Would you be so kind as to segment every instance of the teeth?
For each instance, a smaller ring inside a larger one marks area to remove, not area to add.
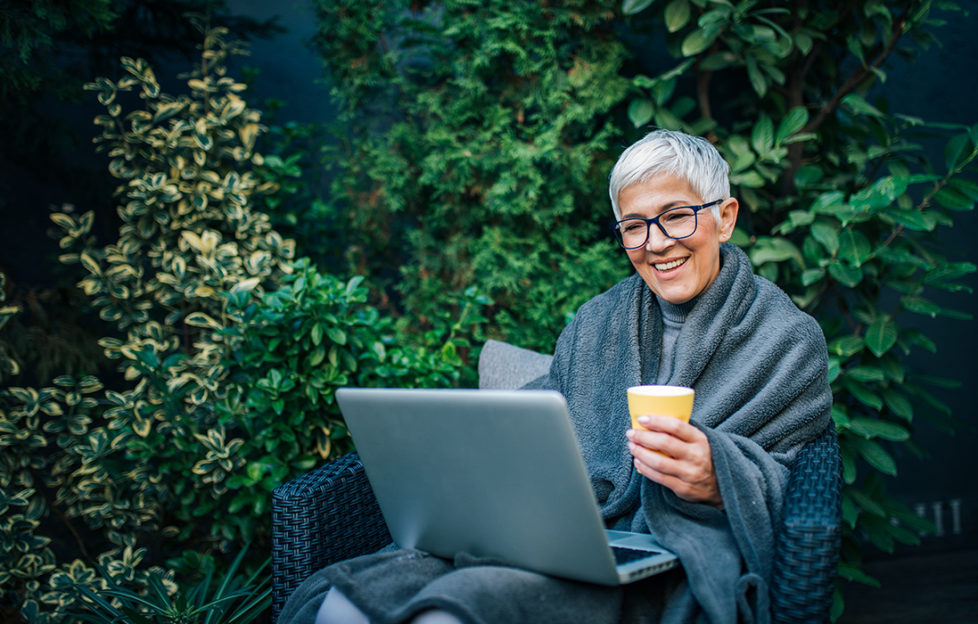
[[[656,269],[662,271],[666,271],[677,267],[683,264],[686,260],[686,258],[682,258],[667,263],[655,264],[654,265]]]

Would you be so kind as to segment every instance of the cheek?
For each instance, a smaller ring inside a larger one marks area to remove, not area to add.
[[[644,264],[644,250],[642,248],[635,250],[627,250],[626,254],[630,262],[636,267],[638,267]]]

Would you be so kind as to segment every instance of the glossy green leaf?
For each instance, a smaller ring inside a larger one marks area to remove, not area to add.
[[[622,13],[625,15],[632,15],[640,12],[651,6],[654,0],[623,0],[621,7]]]
[[[844,107],[858,114],[876,117],[884,117],[885,115],[877,108],[868,103],[862,96],[854,93],[851,93],[842,98],[842,103]]]
[[[898,331],[895,323],[887,319],[880,319],[869,326],[866,331],[865,340],[865,344],[875,356],[880,357],[891,348],[895,345],[898,337]]]
[[[812,237],[822,245],[830,255],[834,256],[839,250],[839,227],[835,224],[823,222],[817,222],[812,225],[811,230]]]
[[[862,458],[866,460],[872,467],[884,474],[892,476],[896,476],[897,472],[896,462],[890,454],[878,443],[872,440],[860,440],[858,446],[859,452]]]
[[[879,420],[864,418],[856,418],[851,421],[849,426],[850,430],[859,435],[868,438],[880,438],[891,441],[904,441],[910,438],[910,432],[900,424]]]
[[[872,247],[865,235],[851,227],[843,230],[839,236],[839,258],[849,261],[855,267],[859,267],[870,258],[872,251]]]
[[[634,127],[638,128],[644,126],[649,123],[653,116],[654,110],[653,104],[647,99],[636,99],[631,102],[628,108],[628,116]]]
[[[864,365],[862,366],[856,366],[845,370],[844,373],[847,377],[863,383],[870,382],[882,382],[885,378],[885,374],[879,367]],[[867,342],[868,345],[868,337]]]
[[[763,157],[771,152],[774,146],[774,132],[773,123],[770,118],[763,116],[754,124],[751,136],[751,144],[756,153]]]
[[[863,338],[859,336],[844,336],[833,340],[828,345],[828,350],[830,354],[834,354],[846,358],[856,354],[862,349],[865,343]]]
[[[796,106],[789,111],[779,124],[775,137],[775,143],[779,145],[791,136],[800,131],[808,122],[809,118],[809,114],[806,108],[802,106]]]
[[[911,312],[928,316],[935,318],[941,311],[941,307],[930,301],[920,297],[905,296],[900,298],[900,302],[903,308]]]
[[[849,287],[855,287],[862,281],[863,275],[861,269],[852,267],[838,262],[836,262],[829,265],[829,273],[831,277],[843,285]]]
[[[940,205],[950,210],[961,211],[968,211],[974,209],[975,200],[967,196],[954,188],[947,187],[937,191],[934,196],[935,201]]]
[[[871,390],[858,380],[848,378],[843,375],[842,378],[844,386],[858,402],[876,411],[882,410],[883,402],[880,396]]]
[[[675,32],[683,28],[689,22],[690,16],[690,8],[688,0],[671,0],[666,7],[664,15],[666,25],[669,32]]]
[[[974,157],[973,153],[974,147],[973,141],[966,132],[954,136],[947,142],[944,153],[945,159],[945,165],[949,171],[955,171],[962,167],[969,159]]]
[[[681,46],[682,55],[686,57],[694,56],[708,49],[712,44],[716,37],[715,33],[710,33],[703,29],[695,29],[688,34],[684,39]]]

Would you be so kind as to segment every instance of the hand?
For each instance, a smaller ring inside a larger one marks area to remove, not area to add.
[[[723,507],[708,440],[705,434],[694,426],[676,418],[664,416],[647,415],[639,417],[639,423],[648,430],[630,428],[627,433],[629,451],[634,458],[634,465],[643,476],[670,489],[681,499],[692,502],[709,504],[719,508]]]

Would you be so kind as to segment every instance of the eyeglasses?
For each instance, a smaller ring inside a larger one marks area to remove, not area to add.
[[[650,228],[654,223],[665,236],[674,239],[682,239],[693,235],[697,229],[698,212],[704,209],[722,203],[722,198],[712,202],[701,205],[676,207],[665,211],[653,218],[630,217],[616,222],[612,227],[616,240],[623,249],[630,250],[640,248],[646,244],[650,235]]]

